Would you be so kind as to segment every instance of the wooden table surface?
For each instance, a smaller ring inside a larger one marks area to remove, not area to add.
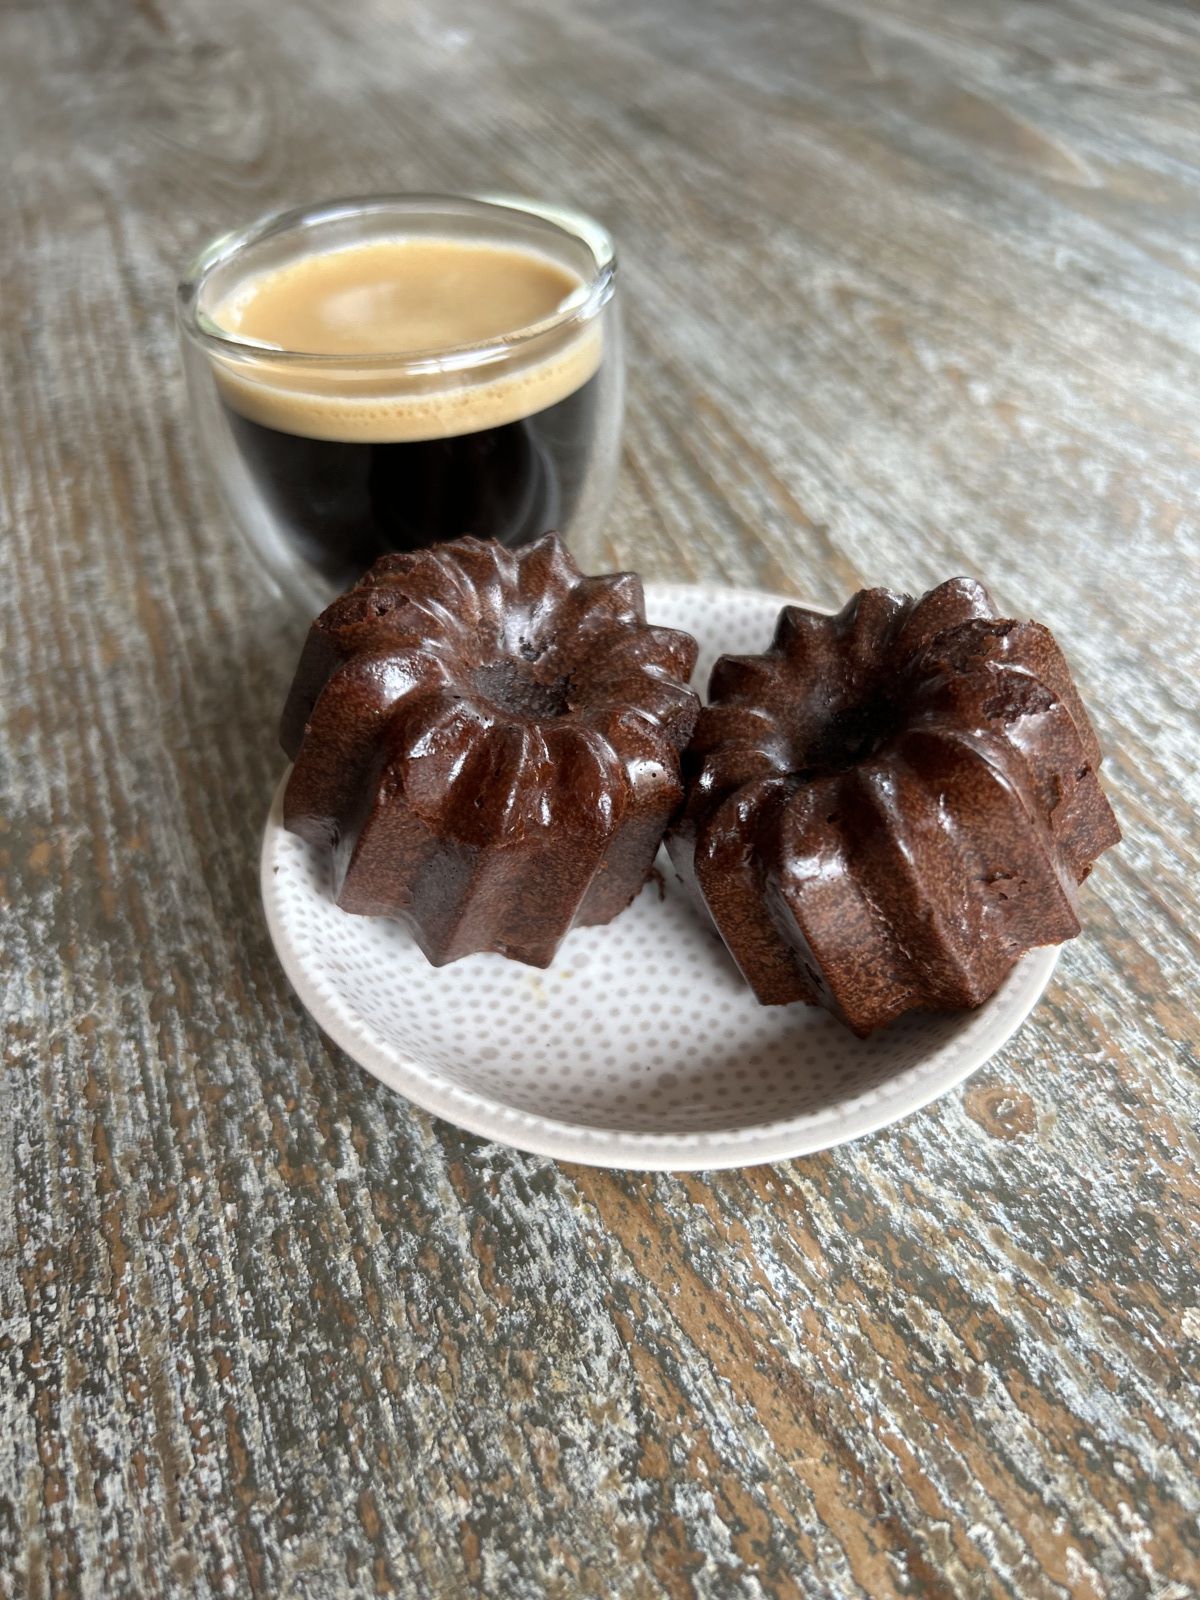
[[[1184,4],[917,0],[295,0],[284,9],[218,0],[12,0],[0,13],[0,483],[3,548],[5,1051],[0,1139],[0,1596],[464,1596],[1192,1596],[1200,1585],[1197,1230],[1198,602],[1200,578],[1200,15]],[[866,581],[920,589],[959,571],[983,576],[1006,607],[1054,626],[1094,713],[1125,838],[1084,892],[1085,928],[1031,1022],[965,1089],[875,1137],[777,1168],[677,1178],[571,1168],[484,1143],[410,1108],[327,1044],[289,991],[270,950],[256,894],[256,841],[281,762],[273,731],[302,622],[257,579],[215,503],[189,430],[171,318],[175,269],[210,234],[283,203],[372,190],[485,188],[559,197],[593,209],[620,239],[632,390],[619,505],[584,563],[786,589],[832,604]]]

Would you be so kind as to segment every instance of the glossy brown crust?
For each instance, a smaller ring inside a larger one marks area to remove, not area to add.
[[[716,664],[688,757],[689,803],[668,844],[677,867],[694,881],[741,970],[763,1003],[819,1002],[863,1035],[912,1008],[974,1007],[989,997],[1024,951],[1077,934],[1076,887],[1120,833],[1097,776],[1101,753],[1057,643],[1042,625],[999,618],[984,587],[959,577],[915,600],[880,589],[860,591],[836,617],[785,607],[769,650],[759,657],[722,657]]]
[[[633,573],[583,576],[554,534],[517,551],[471,537],[413,553],[386,556],[312,625],[283,714],[280,740],[294,764],[283,801],[286,828],[333,853],[336,898],[348,912],[396,917],[409,925],[429,960],[438,965],[478,951],[493,951],[544,967],[573,923],[606,923],[631,901],[646,878],[666,825],[682,799],[679,757],[693,730],[700,702],[687,685],[698,647],[690,635],[646,624],[641,580]]]

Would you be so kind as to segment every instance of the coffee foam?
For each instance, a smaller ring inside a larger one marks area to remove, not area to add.
[[[467,240],[396,239],[310,256],[246,281],[217,308],[212,320],[235,336],[340,360],[312,361],[217,355],[215,369],[223,399],[249,420],[298,436],[350,442],[400,442],[468,434],[521,420],[567,398],[595,373],[602,355],[602,335],[595,321],[552,329],[492,361],[456,372],[451,364],[424,374],[369,363],[373,355],[410,355],[495,339],[553,317],[583,293],[583,281],[560,264],[531,251]]]

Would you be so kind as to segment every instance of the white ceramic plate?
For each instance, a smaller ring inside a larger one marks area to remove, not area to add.
[[[493,955],[474,956],[440,969],[431,968],[400,924],[345,915],[331,900],[327,859],[281,829],[282,783],[267,822],[261,861],[262,893],[271,936],[287,976],[314,1019],[338,1045],[380,1080],[427,1110],[481,1136],[553,1157],[604,1166],[658,1170],[711,1169],[774,1161],[809,1153],[884,1127],[961,1083],[1015,1033],[1045,989],[1057,960],[1057,948],[1037,949],[1021,961],[995,996],[975,1013],[907,1015],[867,1041],[857,1039],[821,1009],[760,1006],[661,855],[662,890],[652,882],[614,924],[571,932],[550,970],[535,970]],[[695,682],[702,687],[719,653],[755,653],[766,647],[784,597],[759,592],[684,585],[647,586],[647,612],[655,623],[687,629],[702,644]]]

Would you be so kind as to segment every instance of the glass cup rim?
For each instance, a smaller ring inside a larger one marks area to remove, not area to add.
[[[176,307],[180,329],[194,343],[214,355],[239,361],[388,370],[416,375],[459,370],[510,357],[536,341],[586,323],[596,317],[613,294],[618,266],[612,236],[599,222],[574,208],[508,195],[409,192],[345,197],[269,212],[247,226],[218,236],[192,258],[177,286]],[[212,272],[253,246],[275,235],[359,215],[378,215],[393,210],[418,213],[447,205],[472,207],[481,214],[508,211],[535,217],[567,238],[583,244],[596,264],[593,274],[559,310],[541,321],[474,343],[418,351],[345,354],[294,350],[239,336],[219,327],[199,308],[203,290]]]

